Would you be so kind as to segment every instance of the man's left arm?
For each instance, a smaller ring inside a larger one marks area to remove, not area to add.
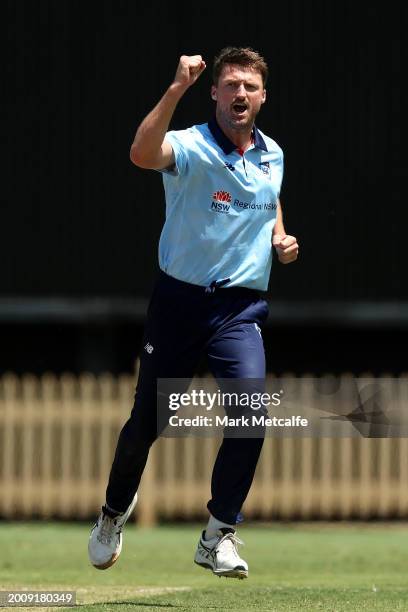
[[[282,210],[280,201],[278,198],[277,215],[272,237],[272,243],[276,250],[280,262],[285,264],[290,263],[296,260],[298,256],[299,247],[296,238],[293,236],[287,235],[284,228]]]

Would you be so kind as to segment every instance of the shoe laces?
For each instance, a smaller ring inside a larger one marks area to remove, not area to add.
[[[117,531],[117,518],[112,518],[103,512],[102,519],[98,536],[98,540],[103,544],[110,545],[112,538],[115,534],[119,535],[121,531],[121,525]]]
[[[236,534],[232,532],[229,532],[222,537],[219,541],[215,547],[215,552],[219,552],[218,551],[221,545],[226,549],[234,554],[239,559],[239,555],[237,549],[237,545],[244,545],[244,542],[236,536]]]

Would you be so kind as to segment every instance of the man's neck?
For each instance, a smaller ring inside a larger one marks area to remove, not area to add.
[[[233,144],[235,144],[238,149],[245,151],[251,145],[252,141],[253,125],[247,129],[242,131],[236,130],[230,128],[222,122],[219,117],[216,117],[219,126],[223,132]]]

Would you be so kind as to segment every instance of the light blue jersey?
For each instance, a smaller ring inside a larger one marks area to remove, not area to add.
[[[162,170],[166,201],[166,219],[159,242],[159,264],[161,269],[172,277],[190,283],[207,287],[216,281],[223,281],[224,286],[240,286],[263,291],[267,291],[272,261],[272,232],[276,220],[277,206],[283,175],[283,153],[277,143],[254,127],[252,145],[241,155],[234,144],[225,136],[215,119],[206,124],[196,125],[186,130],[170,131],[166,134],[166,140],[172,144],[176,162],[172,169]]]

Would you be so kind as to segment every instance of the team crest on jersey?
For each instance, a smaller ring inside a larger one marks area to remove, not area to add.
[[[259,166],[262,171],[265,175],[269,175],[270,173],[270,163],[267,161],[263,162],[259,162]]]
[[[213,193],[211,207],[209,208],[215,212],[224,213],[229,213],[231,201],[232,201],[232,197],[230,193],[226,191],[220,190]]]

